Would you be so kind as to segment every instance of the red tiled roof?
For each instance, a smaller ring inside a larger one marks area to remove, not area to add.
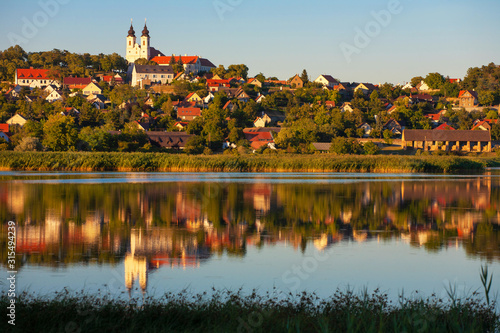
[[[433,130],[456,130],[453,127],[445,123],[442,124]]]
[[[459,98],[464,97],[462,96],[468,92],[474,97],[475,97],[477,100],[478,96],[476,91],[465,90],[461,90],[459,96]]]
[[[439,121],[441,115],[439,114],[429,114],[427,115],[426,116],[426,117],[434,121]]]
[[[177,114],[179,117],[182,116],[201,116],[201,109],[199,108],[195,108],[189,107],[191,108],[178,108],[177,110]]]
[[[44,79],[42,80],[48,79],[47,74],[49,70],[47,69],[35,69],[29,68],[31,69],[17,69],[17,78],[20,79],[27,79],[25,78],[34,79]]]
[[[0,124],[0,132],[5,132],[3,133],[9,132],[9,124]]]
[[[197,56],[174,56],[175,61],[177,62],[179,61],[179,57],[181,57],[183,64],[196,64],[198,61],[199,57]],[[150,60],[155,62],[159,65],[168,65],[172,56],[158,56],[153,58]]]
[[[75,77],[65,77],[63,80],[63,84],[66,85],[87,85],[91,83],[92,82],[92,78],[90,77],[83,78]]]

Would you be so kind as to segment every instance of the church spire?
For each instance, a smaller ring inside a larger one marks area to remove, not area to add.
[[[145,19],[145,24],[144,28],[142,32],[142,37],[150,37],[149,34],[149,30],[147,28],[147,19]]]
[[[128,37],[135,37],[135,32],[133,28],[132,22],[132,18],[131,20],[131,24],[130,28],[128,32]]]

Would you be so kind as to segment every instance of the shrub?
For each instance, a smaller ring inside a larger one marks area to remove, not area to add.
[[[362,148],[358,141],[354,139],[350,139],[342,137],[337,137],[332,140],[331,148],[330,146],[330,152],[334,153],[338,155],[349,154],[358,154],[362,152]]]
[[[364,153],[367,155],[375,155],[379,153],[380,151],[380,149],[378,145],[370,141],[368,142],[366,142],[363,147]]]
[[[17,147],[15,147],[15,151],[41,151],[43,150],[43,146],[38,138],[32,137],[26,137],[21,140],[21,141]]]

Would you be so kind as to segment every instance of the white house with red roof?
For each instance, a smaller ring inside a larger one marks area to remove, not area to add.
[[[43,87],[49,85],[55,85],[59,87],[60,83],[57,81],[48,77],[49,69],[33,69],[32,67],[28,69],[16,69],[15,80],[15,84],[20,86],[37,87]]]
[[[250,143],[252,148],[256,150],[265,145],[269,146],[270,148],[274,148],[274,138],[273,133],[279,133],[281,129],[280,127],[261,127],[257,128],[245,128],[243,131],[244,136]]]

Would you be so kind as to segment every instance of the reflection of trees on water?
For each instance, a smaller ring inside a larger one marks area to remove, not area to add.
[[[447,247],[462,246],[470,256],[480,256],[491,260],[500,259],[499,224],[500,218],[500,185],[498,179],[486,177],[423,180],[307,184],[225,183],[167,183],[84,185],[70,184],[35,184],[19,182],[0,182],[0,215],[3,221],[14,220],[18,222],[18,254],[22,255],[24,263],[56,266],[74,263],[120,263],[124,257],[144,258],[148,269],[161,266],[184,267],[195,267],[215,255],[245,256],[247,246],[261,247],[279,243],[288,244],[303,252],[307,246],[315,246],[319,251],[344,241],[364,242],[373,240],[384,241],[400,238],[411,246],[422,247],[429,251],[439,251]],[[2,227],[1,253],[4,260],[7,255],[7,223]],[[132,238],[141,245],[131,252]]]

